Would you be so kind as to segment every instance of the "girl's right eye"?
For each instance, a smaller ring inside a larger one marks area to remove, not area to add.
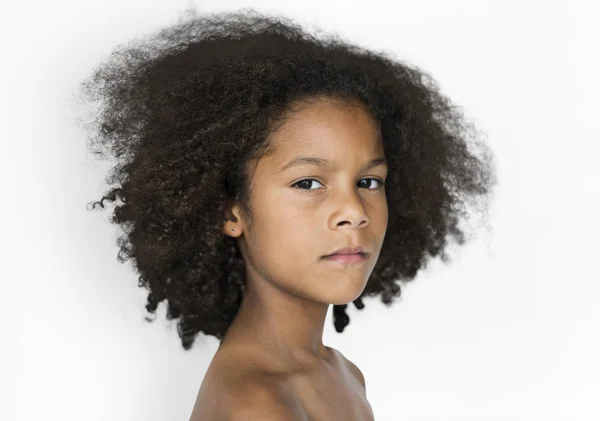
[[[308,189],[299,187],[295,187],[297,186],[302,184],[302,182],[304,186],[309,185],[310,185],[311,182],[316,182],[320,184],[317,180],[313,179],[304,179],[302,180],[301,180],[292,185],[292,186],[301,190],[316,190],[314,189]]]

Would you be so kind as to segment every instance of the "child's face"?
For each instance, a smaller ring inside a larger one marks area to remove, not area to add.
[[[252,182],[254,190],[250,199],[250,206],[253,211],[253,226],[241,225],[240,246],[246,262],[248,282],[269,282],[290,293],[316,301],[331,304],[346,304],[357,298],[362,292],[379,256],[387,227],[388,213],[385,189],[377,179],[385,180],[387,176],[386,164],[367,169],[362,169],[374,159],[385,158],[377,124],[367,112],[360,108],[341,108],[333,103],[323,101],[293,113],[273,137],[274,154],[263,157],[257,164]],[[338,248],[363,246],[368,254],[363,263],[349,265],[329,261],[323,258]],[[289,161],[298,156],[310,156],[325,159],[331,162],[332,167],[302,164],[280,171]]]

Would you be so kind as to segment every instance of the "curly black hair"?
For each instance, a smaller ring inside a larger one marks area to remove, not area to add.
[[[457,227],[462,217],[468,216],[467,204],[489,204],[495,180],[494,157],[473,124],[467,122],[459,108],[440,92],[437,83],[425,71],[394,59],[384,52],[373,52],[342,41],[337,35],[311,34],[286,17],[261,14],[252,9],[200,15],[190,9],[173,26],[119,47],[81,84],[78,98],[91,102],[101,102],[85,127],[91,131],[89,148],[100,158],[114,157],[117,162],[105,179],[112,186],[98,202],[87,203],[104,208],[104,201],[117,202],[110,222],[122,225],[125,235],[118,239],[118,262],[130,260],[139,274],[138,286],[149,290],[146,309],[153,314],[161,301],[167,300],[167,320],[178,318],[177,330],[185,351],[191,349],[198,331],[222,339],[238,311],[244,295],[245,266],[236,239],[222,233],[226,209],[235,200],[248,216],[252,170],[247,164],[269,152],[268,135],[279,127],[294,103],[319,97],[361,102],[379,124],[389,169],[386,187],[389,222],[379,258],[360,297],[352,302],[359,310],[364,307],[361,297],[381,294],[381,301],[388,306],[401,294],[397,281],[410,281],[427,262],[427,254],[448,260],[446,250],[448,234],[463,245],[466,233]],[[341,333],[349,322],[345,305],[333,305],[334,328]]]

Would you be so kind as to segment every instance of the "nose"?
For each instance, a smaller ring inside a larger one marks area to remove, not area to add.
[[[356,190],[349,193],[340,193],[336,199],[336,210],[332,218],[333,228],[337,228],[343,226],[347,226],[352,229],[361,228],[369,224],[370,221],[365,208],[362,197],[360,195]]]

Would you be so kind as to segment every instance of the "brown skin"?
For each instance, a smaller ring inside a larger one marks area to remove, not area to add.
[[[383,183],[370,178],[386,181],[387,168],[385,164],[366,170],[362,168],[373,159],[385,157],[376,121],[360,106],[350,107],[330,101],[323,100],[305,106],[291,114],[274,135],[275,152],[258,160],[252,182],[254,188],[250,202],[254,219],[248,223],[236,205],[231,210],[232,218],[224,224],[223,232],[237,238],[246,266],[245,296],[238,313],[222,342],[222,346],[239,341],[258,346],[278,364],[293,366],[311,364],[315,361],[331,358],[322,341],[325,317],[330,304],[347,304],[360,296],[375,265],[383,243],[388,221],[388,208]],[[361,245],[368,251],[367,261],[359,265],[341,265],[326,261],[322,257],[341,247]],[[334,168],[319,167],[315,165],[299,165],[279,172],[293,157],[310,155],[329,160]],[[317,179],[295,184],[306,178]]]
[[[384,185],[387,174],[387,164],[364,169],[371,160],[385,157],[377,123],[361,105],[320,100],[307,104],[291,113],[273,136],[274,153],[263,157],[258,161],[252,179],[253,189],[250,201],[254,219],[250,220],[234,205],[222,230],[225,234],[236,237],[246,265],[245,293],[239,312],[221,342],[201,390],[196,407],[202,402],[218,402],[217,393],[243,393],[255,379],[296,379],[289,383],[303,408],[313,407],[317,414],[329,414],[330,407],[319,407],[318,399],[338,403],[340,410],[364,415],[344,419],[370,419],[370,408],[366,400],[363,377],[360,370],[335,349],[325,346],[322,342],[325,317],[330,304],[348,304],[361,294],[378,258],[385,236],[388,220],[388,210]],[[326,261],[323,257],[342,247],[363,246],[368,254],[366,262],[356,265],[345,265]],[[299,155],[320,157],[331,162],[332,168],[304,164],[278,171],[291,160]],[[216,392],[216,388],[229,382],[230,387]],[[317,396],[313,392],[321,387],[326,387]],[[239,396],[226,401],[239,403]],[[221,376],[220,382],[213,382],[215,376]],[[288,400],[289,408],[298,404]],[[263,377],[264,372],[276,375]],[[279,390],[288,390],[279,383]],[[297,183],[308,178],[316,180]]]

